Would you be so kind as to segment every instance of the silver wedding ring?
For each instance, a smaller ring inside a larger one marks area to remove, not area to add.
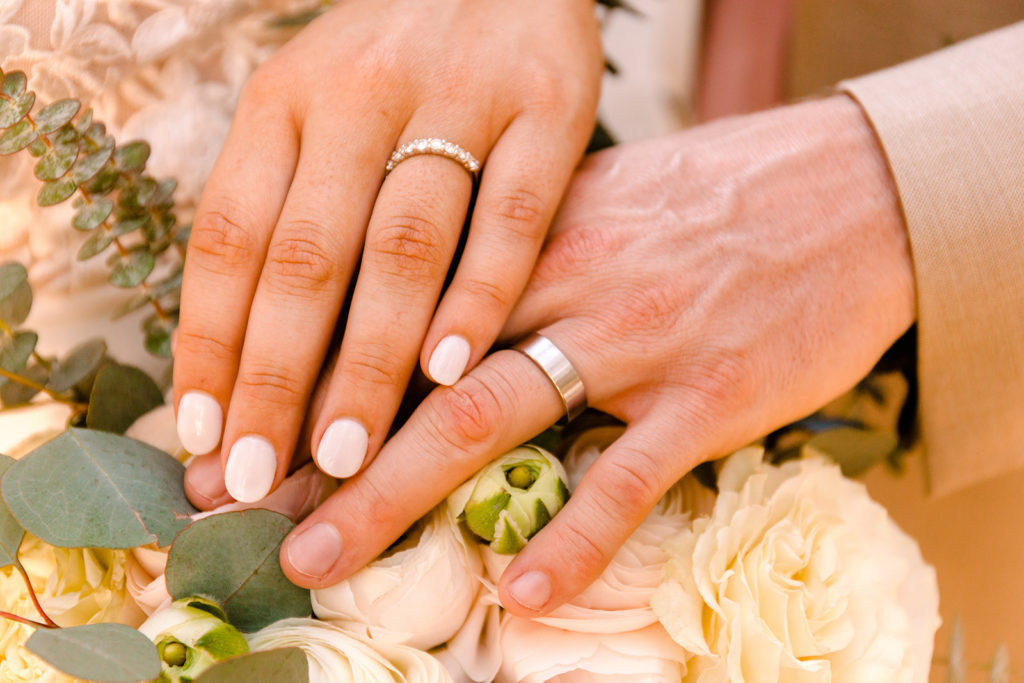
[[[470,153],[458,145],[440,138],[422,138],[413,140],[400,146],[392,153],[385,170],[385,178],[402,162],[415,156],[427,154],[445,157],[458,163],[470,173],[475,180],[481,168],[480,162]]]
[[[529,337],[519,342],[512,348],[526,355],[548,376],[560,396],[565,411],[564,424],[578,416],[586,407],[586,394],[583,382],[571,362],[548,338],[533,332]]]

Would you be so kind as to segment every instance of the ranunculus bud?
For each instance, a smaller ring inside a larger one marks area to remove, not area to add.
[[[489,542],[492,550],[502,554],[515,554],[523,548],[528,540],[549,522],[565,503],[569,495],[566,485],[566,473],[561,463],[547,451],[532,445],[527,445],[515,449],[491,463],[450,497],[452,509],[475,535]]]
[[[153,614],[139,629],[156,644],[163,670],[156,683],[182,683],[193,680],[216,663],[225,659],[247,653],[249,649],[244,637],[236,628],[226,621],[226,616],[220,606],[202,598],[194,597],[177,601]]]

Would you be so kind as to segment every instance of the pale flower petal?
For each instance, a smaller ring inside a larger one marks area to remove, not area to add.
[[[471,609],[480,586],[481,563],[475,545],[468,542],[446,506],[442,504],[415,526],[399,544],[345,580],[332,587],[312,591],[313,610],[319,618],[366,637],[428,649],[446,642],[459,630]]]
[[[930,668],[932,640],[939,624],[937,584],[934,569],[924,563],[916,543],[894,524],[882,507],[870,500],[863,486],[842,476],[838,467],[820,459],[795,460],[776,467],[763,464],[760,448],[739,450],[725,464],[719,475],[720,493],[710,517],[701,519],[664,545],[672,557],[665,568],[664,580],[651,601],[662,624],[679,644],[696,653],[686,680],[701,681],[889,681],[925,683]]]
[[[336,626],[312,619],[285,619],[277,622],[248,637],[253,652],[290,647],[299,648],[307,654],[310,683],[378,683],[382,681],[397,683],[450,683],[451,679],[444,667],[434,658],[422,651],[411,647],[377,641],[367,642]]]

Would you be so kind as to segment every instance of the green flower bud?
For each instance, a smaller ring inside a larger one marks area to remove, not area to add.
[[[547,524],[565,503],[569,496],[565,482],[567,478],[562,464],[547,451],[531,444],[516,449],[489,464],[467,485],[472,487],[461,513],[461,518],[475,535],[489,542],[493,551],[503,554],[515,554],[523,548],[528,540]]]
[[[157,683],[189,683],[217,662],[249,652],[248,644],[243,635],[227,621],[227,617],[219,605],[206,599],[194,597],[177,601],[153,614],[139,629],[156,644],[163,669]]]

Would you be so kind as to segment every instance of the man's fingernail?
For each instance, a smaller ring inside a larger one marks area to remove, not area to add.
[[[460,379],[465,371],[471,352],[470,343],[464,338],[457,335],[449,335],[441,340],[435,348],[428,363],[428,372],[431,378],[438,384],[450,386]]]
[[[177,417],[177,430],[179,438],[186,451],[195,455],[204,455],[213,451],[221,440],[223,414],[220,404],[209,394],[199,391],[190,391],[184,395],[179,403]]]
[[[312,578],[320,578],[328,573],[340,557],[342,549],[342,539],[340,533],[332,523],[320,522],[310,527],[289,541],[286,547],[287,558],[292,567],[299,572]]]
[[[536,570],[524,573],[510,584],[508,591],[513,598],[522,606],[539,612],[547,603],[551,596],[552,590],[551,582],[547,575]]]
[[[321,471],[333,477],[342,478],[350,477],[359,471],[366,456],[368,444],[368,431],[358,422],[350,418],[341,418],[332,422],[323,435],[316,453],[316,460]]]
[[[231,449],[224,473],[226,489],[236,501],[247,503],[256,502],[264,498],[270,491],[274,481],[277,464],[276,453],[271,443],[263,437],[255,435],[248,435],[237,440]]]

